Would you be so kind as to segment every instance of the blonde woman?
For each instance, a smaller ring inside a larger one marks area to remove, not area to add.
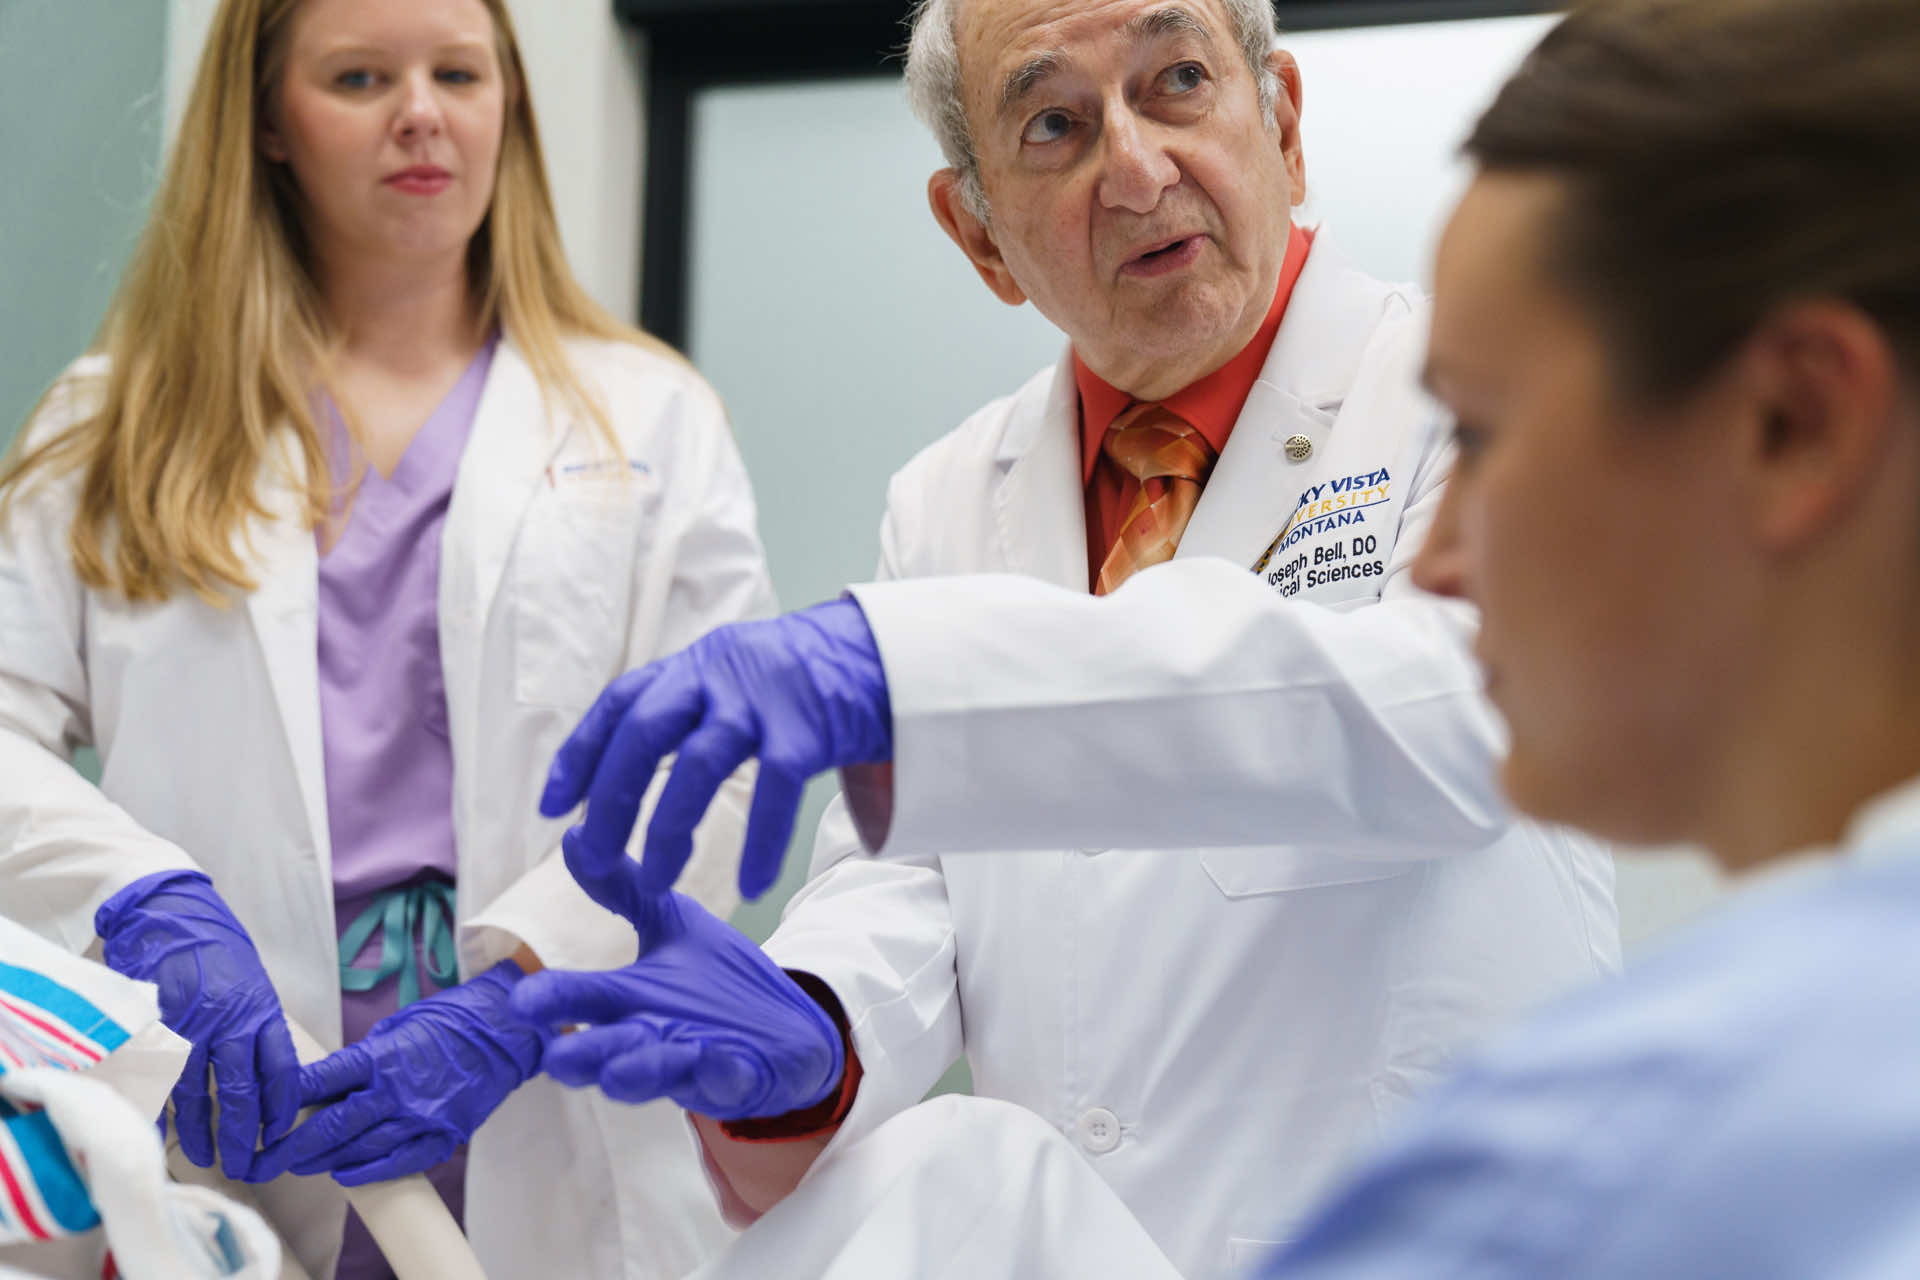
[[[590,303],[564,264],[513,28],[502,0],[226,0],[215,19],[181,133],[147,230],[95,347],[49,392],[0,478],[0,901],[9,915],[159,985],[166,1019],[196,1047],[174,1096],[173,1127],[188,1158],[250,1181],[302,1264],[319,1277],[386,1274],[365,1233],[345,1232],[340,1189],[324,1178],[269,1180],[285,1169],[351,1184],[426,1170],[457,1207],[493,1275],[672,1276],[694,1265],[721,1232],[676,1112],[622,1107],[533,1078],[543,1035],[506,1012],[506,996],[525,971],[548,963],[601,968],[632,959],[632,931],[579,893],[557,850],[560,828],[536,813],[545,762],[611,675],[773,605],[748,484],[715,396],[683,362]],[[702,831],[698,896],[717,913],[729,910],[742,796]],[[287,1019],[341,1051],[303,1072],[294,1065]],[[93,745],[104,767],[97,790],[67,766],[74,748]]]

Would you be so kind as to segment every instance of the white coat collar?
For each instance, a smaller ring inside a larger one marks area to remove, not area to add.
[[[314,532],[306,522],[305,497],[306,473],[304,456],[291,432],[280,433],[279,457],[264,464],[259,492],[265,516],[248,525],[249,564],[257,585],[247,598],[247,610],[257,636],[293,768],[314,849],[323,875],[330,876],[330,833],[326,803],[318,679],[317,601],[318,555]]]
[[[549,466],[574,431],[591,429],[590,423],[564,410],[556,397],[551,414],[531,366],[509,334],[504,336],[496,352],[457,475],[443,532],[439,597],[442,667],[448,694],[449,726],[456,744],[466,739],[470,709],[479,705],[483,642],[489,618],[526,511]]]
[[[1015,395],[1016,403],[998,455],[1006,476],[994,494],[994,512],[1008,569],[1083,593],[1089,586],[1084,495],[1080,461],[1078,393],[1070,348],[1050,372],[1034,378]]]
[[[491,366],[457,475],[445,526],[444,549],[458,552],[451,561],[443,559],[442,603],[465,620],[484,626],[494,601],[524,513],[549,464],[578,424],[564,411],[550,415],[532,367],[509,334],[502,339]],[[460,575],[449,583],[447,569]]]
[[[1315,231],[1311,248],[1258,382],[1320,410],[1336,411],[1348,394],[1366,348],[1395,290],[1361,271],[1344,252],[1331,232],[1323,227]]]
[[[1335,426],[1365,352],[1392,294],[1388,287],[1356,270],[1323,229],[1317,233],[1269,355],[1248,397],[1180,544],[1179,557],[1216,556],[1250,569],[1278,534],[1313,464]],[[1297,462],[1286,455],[1286,442],[1304,436],[1312,448],[1309,457]]]

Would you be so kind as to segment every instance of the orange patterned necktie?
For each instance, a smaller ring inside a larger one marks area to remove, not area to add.
[[[1204,483],[1218,455],[1197,429],[1157,403],[1143,403],[1126,410],[1108,431],[1101,446],[1106,457],[1140,482],[1140,489],[1101,567],[1093,591],[1097,596],[1110,593],[1137,571],[1171,560],[1197,505]]]

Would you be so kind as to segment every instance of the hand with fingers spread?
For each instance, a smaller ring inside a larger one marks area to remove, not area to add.
[[[449,1159],[511,1092],[536,1072],[548,1033],[513,1016],[508,1000],[522,973],[513,961],[504,961],[473,979],[410,1004],[376,1024],[365,1038],[300,1069],[300,1105],[319,1107],[282,1140],[262,1151],[256,1166],[264,1179],[289,1171],[304,1175],[330,1172],[341,1185],[356,1186],[425,1171]]]
[[[551,1076],[570,1086],[597,1085],[614,1099],[636,1103],[667,1096],[687,1110],[725,1121],[774,1116],[816,1105],[838,1086],[845,1066],[841,1032],[831,1017],[750,940],[682,894],[645,892],[639,885],[639,868],[622,854],[612,866],[569,836],[567,861],[597,900],[631,919],[641,937],[641,957],[626,968],[605,972],[547,971],[526,977],[511,997],[517,1015],[549,1028],[586,1023],[585,1029],[553,1039],[541,1065]]]
[[[663,757],[678,752],[644,838],[641,886],[658,894],[672,887],[691,852],[692,832],[724,780],[752,756],[760,760],[742,853],[740,884],[744,897],[756,898],[775,882],[807,779],[831,767],[890,760],[892,752],[890,703],[878,650],[858,604],[845,598],[773,620],[721,626],[681,652],[615,679],[556,754],[540,804],[543,815],[560,818],[586,798],[586,814],[576,833],[606,857],[622,860],[644,796]]]
[[[250,937],[203,873],[183,870],[155,873],[120,890],[99,908],[94,919],[106,964],[120,974],[156,984],[163,1023],[193,1046],[184,1071],[172,1092],[173,1114],[182,1152],[199,1167],[213,1167],[217,1148],[220,1166],[229,1179],[249,1179],[259,1141],[272,1141],[288,1131],[297,1116],[299,1064],[278,996]],[[219,1101],[217,1135],[209,1073]]]

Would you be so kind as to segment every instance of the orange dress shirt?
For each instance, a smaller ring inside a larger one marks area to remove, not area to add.
[[[1162,401],[1163,406],[1193,426],[1217,453],[1223,451],[1242,408],[1264,366],[1311,247],[1312,234],[1296,225],[1292,228],[1275,296],[1264,322],[1246,347],[1225,365]],[[1080,403],[1081,449],[1089,565],[1089,586],[1095,581],[1139,490],[1139,481],[1104,456],[1101,447],[1109,426],[1136,401],[1089,369],[1075,351],[1074,368]]]

